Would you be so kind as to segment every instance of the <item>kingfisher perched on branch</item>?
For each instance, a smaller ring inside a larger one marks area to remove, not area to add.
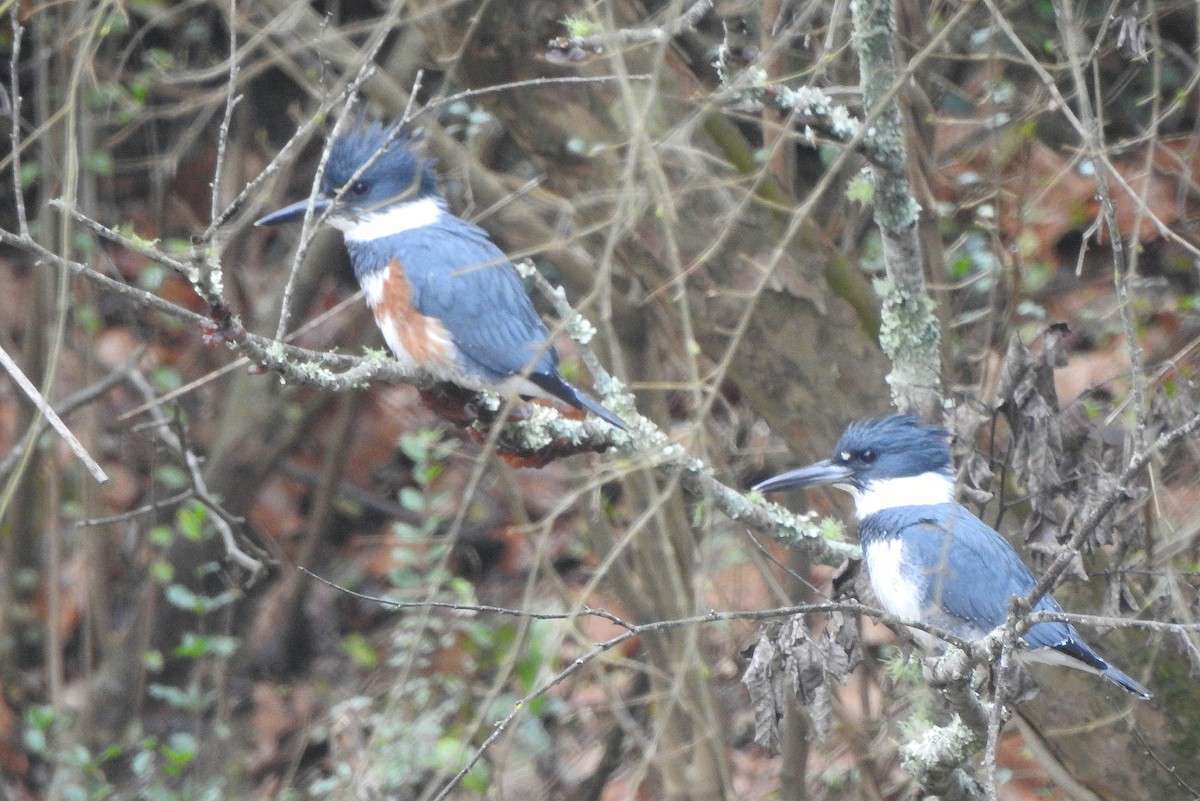
[[[935,626],[968,640],[978,639],[1005,622],[1012,597],[1025,597],[1036,585],[1035,578],[1006,540],[955,500],[948,431],[907,416],[892,416],[852,424],[842,436],[830,458],[758,483],[753,489],[766,492],[828,484],[849,493],[855,502],[861,544],[872,589],[885,610],[897,616]],[[1017,656],[1091,672],[1146,700],[1152,696],[1149,690],[1105,660],[1083,640],[1073,626],[1063,622],[1035,623],[1020,637],[1027,646]],[[1063,612],[1059,604],[1047,593],[1033,607],[1035,611]],[[914,631],[925,647],[937,642],[928,632]]]
[[[594,414],[617,428],[626,428],[622,419],[562,378],[548,330],[536,312],[513,266],[484,230],[450,213],[438,186],[432,162],[419,156],[414,138],[403,129],[370,122],[343,133],[332,144],[318,195],[312,203],[316,215],[327,211],[329,224],[342,231],[357,279],[389,349],[404,367],[421,369],[438,379],[472,390],[492,390],[503,394],[556,399]],[[310,204],[304,199],[257,220],[256,226],[274,225],[302,218]]]

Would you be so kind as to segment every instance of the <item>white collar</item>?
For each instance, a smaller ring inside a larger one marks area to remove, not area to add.
[[[954,502],[954,480],[943,472],[930,471],[916,476],[878,480],[871,482],[861,489],[843,484],[837,486],[850,492],[856,504],[856,516],[860,521],[872,514],[896,507],[933,505]]]
[[[437,197],[426,197],[420,199],[398,204],[354,218],[330,216],[328,223],[342,231],[347,242],[366,242],[423,227],[436,223],[446,212],[442,203]]]

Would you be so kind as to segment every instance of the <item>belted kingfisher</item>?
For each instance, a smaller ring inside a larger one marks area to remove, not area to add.
[[[529,397],[551,397],[592,413],[616,427],[625,428],[625,421],[563,379],[547,328],[537,314],[513,266],[484,230],[450,213],[437,184],[432,162],[417,155],[413,137],[376,122],[359,125],[333,141],[314,207],[315,214],[329,210],[328,223],[342,231],[357,279],[392,354],[406,367],[423,369],[434,377],[473,390],[490,390]],[[257,220],[256,225],[274,225],[303,217],[309,204],[305,199]],[[376,159],[337,200],[337,193],[372,156]]]
[[[1005,622],[1012,596],[1025,596],[1036,584],[1035,578],[1006,540],[955,500],[948,431],[910,416],[891,416],[852,424],[844,433],[830,458],[761,482],[753,489],[765,492],[827,484],[850,493],[855,503],[861,544],[872,589],[883,607],[894,615],[942,628],[967,640],[980,638]],[[1110,664],[1085,643],[1073,626],[1061,621],[1034,624],[1021,638],[1030,649],[1017,652],[1023,658],[1067,666],[1097,674],[1145,700],[1152,695],[1144,686]],[[1062,612],[1060,605],[1046,593],[1033,608],[1039,611]],[[914,632],[925,647],[937,642],[926,632]]]

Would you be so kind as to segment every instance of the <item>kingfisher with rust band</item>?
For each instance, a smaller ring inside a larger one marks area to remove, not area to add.
[[[390,351],[403,366],[474,391],[489,390],[504,394],[558,399],[624,430],[625,421],[564,379],[547,328],[536,312],[512,264],[483,229],[452,214],[439,189],[431,160],[422,158],[410,133],[377,123],[365,123],[339,136],[332,144],[318,195],[311,203],[315,214],[327,213],[326,222],[342,231],[357,280]],[[256,226],[274,225],[302,218],[311,204],[304,199],[257,220]]]
[[[873,591],[883,608],[895,616],[938,627],[969,641],[981,638],[1006,621],[1011,599],[1028,595],[1038,583],[1012,547],[1000,534],[955,500],[948,431],[910,416],[891,416],[852,424],[846,429],[830,458],[758,483],[753,489],[766,492],[828,484],[849,493],[854,499],[864,560]],[[1016,652],[1019,658],[1065,666],[1095,674],[1139,698],[1150,699],[1151,691],[1099,655],[1068,622],[1036,622],[1020,638],[1026,647]],[[1063,608],[1047,593],[1033,605],[1033,610],[1060,614]],[[925,631],[913,630],[924,647],[939,647],[938,640]]]

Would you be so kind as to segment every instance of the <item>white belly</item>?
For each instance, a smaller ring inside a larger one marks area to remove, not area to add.
[[[872,589],[882,607],[893,615],[917,621],[922,619],[919,589],[911,580],[906,580],[900,568],[904,562],[903,543],[898,537],[874,542],[865,549],[864,559]]]

